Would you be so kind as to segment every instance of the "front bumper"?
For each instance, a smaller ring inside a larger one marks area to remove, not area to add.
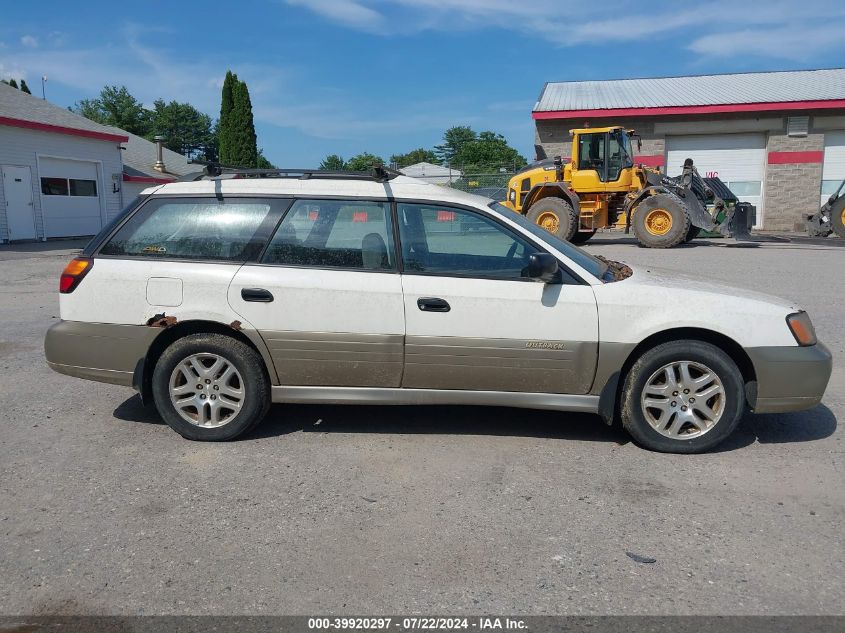
[[[127,386],[133,386],[133,376],[137,367],[142,363],[153,340],[161,333],[162,329],[143,326],[61,321],[50,327],[45,337],[45,354],[48,365],[59,373],[95,381]]]
[[[811,408],[820,402],[832,373],[832,356],[828,348],[819,342],[815,345],[806,347],[759,347],[746,349],[754,367],[757,379],[756,396],[750,393],[749,402],[755,413],[771,413],[801,410]]]

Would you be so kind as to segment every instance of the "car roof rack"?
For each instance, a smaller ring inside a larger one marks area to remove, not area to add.
[[[203,171],[186,175],[179,178],[178,182],[185,182],[214,179],[251,178],[285,178],[305,180],[314,179],[324,179],[367,180],[378,182],[387,182],[403,173],[381,165],[373,165],[369,171],[346,171],[311,169],[278,168],[262,169],[225,166],[215,163],[197,162],[195,163],[204,166]]]

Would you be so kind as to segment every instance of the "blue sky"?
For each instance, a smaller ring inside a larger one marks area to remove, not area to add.
[[[106,84],[124,85],[147,105],[157,97],[188,102],[217,117],[221,83],[228,67],[249,83],[260,145],[271,162],[287,166],[314,166],[329,152],[350,156],[365,150],[384,156],[438,143],[445,128],[461,124],[500,132],[529,159],[533,153],[533,126],[529,113],[545,81],[554,81],[828,67],[845,65],[845,4],[841,0],[664,2],[656,1],[581,3],[522,0],[241,0],[237,2],[72,2],[42,0],[34,3],[6,3],[0,25],[0,77],[26,78],[34,94],[41,94],[40,76],[47,74],[47,99],[64,107],[96,94]]]

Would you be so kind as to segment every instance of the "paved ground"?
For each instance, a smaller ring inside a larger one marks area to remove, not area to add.
[[[845,614],[842,523],[845,518],[845,328],[845,249],[809,244],[730,248],[713,241],[665,252],[640,249],[613,236],[590,245],[590,251],[636,264],[659,265],[794,298],[810,309],[820,336],[835,352],[835,372],[823,405],[807,413],[750,417],[718,452],[697,456],[658,455],[641,450],[594,417],[506,409],[276,407],[256,433],[243,441],[220,445],[189,443],[170,431],[129,390],[60,376],[46,369],[42,354],[42,335],[58,314],[57,279],[71,245],[59,243],[39,248],[0,247],[0,399],[4,416],[0,444],[0,614],[53,613],[148,614],[370,612],[578,614],[633,613]],[[656,558],[653,564],[636,563],[625,552]]]

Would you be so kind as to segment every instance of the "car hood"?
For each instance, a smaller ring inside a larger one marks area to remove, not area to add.
[[[692,328],[712,331],[726,336],[744,347],[752,347],[776,345],[795,346],[796,342],[785,321],[786,315],[801,310],[795,302],[758,292],[726,285],[689,275],[647,266],[634,266],[632,275],[626,279],[593,287],[599,312],[602,340],[622,342],[639,342],[656,333],[681,328]]]
[[[664,289],[705,293],[727,298],[753,301],[768,304],[778,308],[794,311],[801,310],[797,303],[781,297],[717,282],[690,275],[656,267],[632,266],[633,275],[624,281],[640,285],[657,286]]]

